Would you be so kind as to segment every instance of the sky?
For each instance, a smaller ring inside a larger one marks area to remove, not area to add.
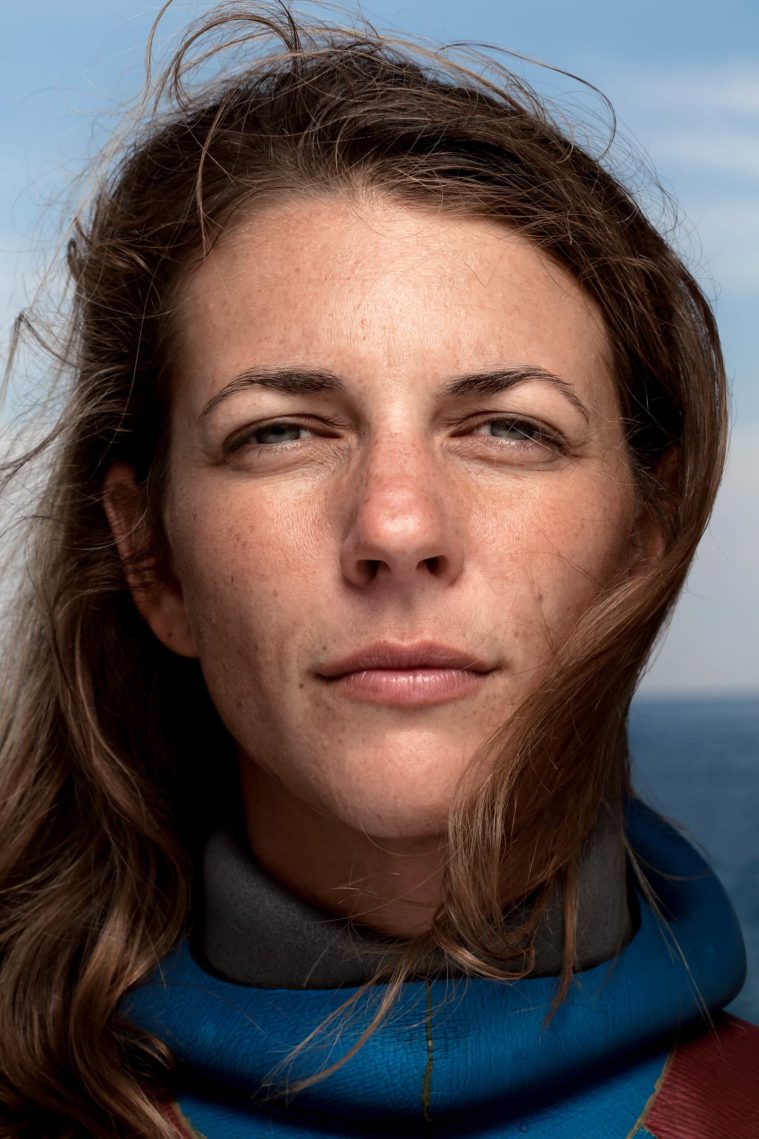
[[[469,40],[495,44],[583,77],[610,97],[619,121],[618,165],[630,171],[630,145],[652,161],[660,181],[678,203],[679,225],[672,237],[716,308],[732,387],[733,423],[729,466],[712,522],[671,627],[641,688],[647,695],[759,692],[759,378],[755,346],[759,309],[759,4],[754,0],[655,0],[601,0],[459,1],[427,0],[411,4],[374,0],[359,9],[379,26],[423,36],[435,42]],[[119,107],[140,90],[145,39],[159,4],[150,0],[3,0],[0,60],[0,340],[7,341],[12,319],[34,288],[68,217],[72,178],[85,172],[112,128]],[[603,111],[598,99],[567,77],[532,69],[528,74],[538,87],[588,116]],[[189,17],[210,4],[174,1],[159,37],[159,48],[168,48]],[[660,218],[655,194],[647,192],[642,201]],[[359,11],[357,0],[344,0],[343,11]]]

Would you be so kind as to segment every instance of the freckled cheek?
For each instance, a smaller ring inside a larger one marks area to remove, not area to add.
[[[501,509],[492,508],[480,514],[476,542],[483,553],[483,568],[499,609],[513,624],[512,634],[530,642],[536,635],[554,640],[622,572],[629,559],[632,515],[630,496],[606,485],[607,494],[599,496],[597,484],[579,484],[547,495],[532,490],[501,504]]]
[[[616,509],[614,503],[609,502],[598,512],[593,510],[579,516],[575,510],[569,519],[558,517],[546,519],[546,541],[542,549],[536,548],[533,553],[534,578],[547,624],[555,631],[562,631],[624,573],[630,553],[629,520],[626,511]]]
[[[176,512],[170,537],[176,571],[182,586],[185,604],[201,655],[223,651],[225,656],[249,663],[252,656],[264,663],[282,659],[282,644],[301,620],[313,591],[313,544],[305,518],[297,520],[276,501],[259,494],[254,500],[230,495],[200,496]]]

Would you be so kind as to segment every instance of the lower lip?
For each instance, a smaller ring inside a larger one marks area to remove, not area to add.
[[[411,669],[370,669],[353,672],[327,681],[334,689],[351,698],[372,703],[390,705],[421,706],[445,702],[473,694],[480,688],[488,674],[464,669],[415,668]]]

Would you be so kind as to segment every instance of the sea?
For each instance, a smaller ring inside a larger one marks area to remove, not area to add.
[[[630,736],[635,788],[639,796],[679,825],[686,837],[704,853],[729,894],[742,927],[748,955],[748,978],[742,991],[729,1007],[731,1012],[759,1025],[759,694],[732,698],[669,699],[638,696],[631,709]]]

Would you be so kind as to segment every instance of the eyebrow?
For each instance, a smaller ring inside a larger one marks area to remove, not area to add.
[[[219,404],[230,396],[255,386],[261,387],[287,394],[300,395],[329,392],[345,392],[345,384],[337,375],[328,370],[295,368],[286,367],[267,369],[252,368],[244,370],[228,382],[205,406],[199,416],[199,421],[204,420]]]
[[[199,416],[199,422],[203,421],[220,403],[235,394],[256,386],[292,395],[305,395],[319,393],[344,393],[347,387],[340,377],[328,369],[306,369],[298,367],[249,368],[232,378],[205,406]],[[531,380],[546,382],[557,388],[582,415],[586,422],[590,422],[590,413],[569,382],[541,367],[530,365],[517,365],[498,369],[465,374],[450,379],[443,385],[442,394],[448,398],[494,395]]]
[[[463,397],[477,395],[494,395],[524,382],[536,380],[548,383],[559,389],[562,393],[582,415],[588,423],[590,419],[590,411],[577,395],[572,384],[547,370],[533,365],[520,365],[491,371],[477,372],[454,378],[444,385],[443,394],[449,397]]]

